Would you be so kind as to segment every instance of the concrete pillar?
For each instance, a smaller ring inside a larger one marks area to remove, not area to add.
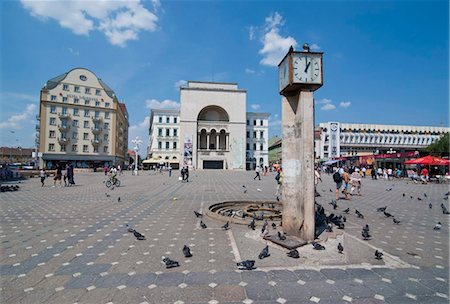
[[[229,134],[225,134],[225,150],[230,150],[228,149],[229,141]]]
[[[216,134],[215,144],[216,142],[215,146],[215,150],[219,150],[219,134]]]
[[[283,141],[282,158],[283,162],[282,166],[283,170],[283,221],[282,225],[284,232],[290,235],[296,236],[306,241],[313,241],[315,229],[314,210],[314,109],[313,92],[304,92],[302,91],[294,96],[282,97],[282,127]]]
[[[206,149],[209,150],[209,146],[210,134],[207,133],[206,136],[207,146],[206,144]]]

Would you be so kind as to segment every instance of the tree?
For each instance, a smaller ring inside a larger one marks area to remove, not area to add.
[[[440,139],[428,146],[425,150],[431,154],[434,155],[444,156],[448,156],[449,154],[449,133],[445,133]]]

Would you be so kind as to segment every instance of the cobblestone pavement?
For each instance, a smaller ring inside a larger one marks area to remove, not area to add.
[[[351,201],[339,200],[337,210],[333,211],[328,203],[334,196],[334,185],[330,176],[325,176],[317,191],[322,195],[316,199],[330,212],[340,213],[349,206],[352,211],[347,216],[345,236],[361,240],[361,226],[369,224],[373,238],[365,243],[370,254],[344,246],[346,252],[359,255],[362,263],[355,265],[326,265],[304,266],[305,259],[287,261],[276,256],[285,256],[285,251],[271,246],[271,257],[260,261],[257,257],[265,241],[246,239],[248,227],[231,224],[231,231],[222,231],[220,223],[207,218],[202,218],[209,228],[201,229],[193,211],[199,211],[214,203],[230,200],[274,200],[275,186],[274,173],[255,182],[252,172],[192,171],[190,183],[180,183],[177,177],[144,172],[139,176],[131,176],[129,172],[120,177],[122,186],[109,191],[104,184],[105,177],[102,173],[77,174],[75,187],[41,187],[38,178],[22,182],[20,191],[0,193],[0,246],[1,303],[261,303],[449,303],[449,216],[442,213],[440,203],[449,204],[443,198],[449,185],[428,184],[424,185],[403,181],[363,180],[363,196],[354,196]],[[374,262],[373,247],[402,262],[403,267],[395,268]],[[251,271],[237,270],[236,260],[239,256],[245,259],[256,259],[256,269]],[[385,206],[402,224],[396,225],[375,208]],[[168,269],[161,262],[164,255],[180,262],[180,267]],[[125,224],[129,224],[146,236],[146,241],[139,241],[126,229]],[[190,246],[194,257],[185,258],[181,250],[185,244]],[[355,207],[365,215],[365,219],[358,219],[354,213]],[[432,229],[438,221],[442,222],[442,230]],[[330,255],[338,250],[328,246],[326,250]],[[248,191],[244,194],[242,185],[246,185]]]

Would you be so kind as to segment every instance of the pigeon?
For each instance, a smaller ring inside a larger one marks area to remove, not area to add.
[[[268,225],[268,223],[269,222],[265,221],[262,227],[261,232],[263,235],[264,233],[265,232]]]
[[[421,201],[423,200],[419,197],[416,198],[420,201]]]
[[[344,223],[340,223],[336,226],[339,226],[336,228],[340,229],[344,229],[345,228],[345,224]]]
[[[381,207],[377,208],[377,212],[384,212],[387,208],[387,206],[383,207]]]
[[[424,192],[424,197],[427,198],[427,194],[425,193]]]
[[[333,190],[331,189],[328,190],[331,192],[333,192]]]
[[[190,251],[190,248],[186,245],[185,244],[182,250],[185,257],[192,257],[192,255]]]
[[[197,218],[202,218],[203,215],[200,213],[194,210],[194,213]]]
[[[446,196],[442,199],[447,200],[450,198],[447,196]]]
[[[145,236],[138,232],[139,231],[133,230],[133,233],[135,237],[139,240],[144,240],[146,239]]]
[[[285,237],[284,233],[282,233],[279,231],[278,230],[277,235],[279,240],[286,240],[286,235]]]
[[[403,193],[403,197],[407,196],[405,195],[407,194]]]
[[[179,262],[172,260],[169,258],[167,257],[163,259],[164,264],[165,262],[166,268],[180,267]]]
[[[276,196],[277,203],[278,202],[280,201],[279,196]]]
[[[206,229],[207,227],[207,225],[202,221],[200,221],[200,225],[202,229]]]
[[[446,205],[441,204],[441,206],[443,214],[447,214],[446,215],[450,214],[448,210],[445,206]]]
[[[393,219],[394,224],[400,224],[401,222],[401,221],[394,218]]]
[[[248,228],[249,227],[253,230],[255,230],[255,219],[254,219],[248,224]]]
[[[414,256],[418,256],[418,254],[413,252],[405,252],[409,255]]]
[[[226,224],[221,227],[222,228],[225,230],[228,230],[229,228],[229,223],[227,220]]]
[[[129,226],[127,223],[126,225],[128,232],[132,233],[133,231],[134,233],[134,229]]]
[[[347,214],[348,214],[350,210],[350,208],[348,208],[342,211]]]
[[[387,189],[385,190],[387,191],[391,191],[393,189],[391,188]]]
[[[380,260],[382,259],[383,255],[383,253],[377,250],[375,252],[375,259]]]
[[[110,197],[110,195],[106,193],[105,192],[106,197]]]
[[[313,248],[315,250],[325,250],[325,247],[322,245],[318,243],[314,242],[312,242]]]
[[[257,188],[257,191],[259,192],[263,191],[261,189]]]
[[[450,195],[450,191],[444,194],[445,196],[449,196]]]
[[[272,223],[272,228],[275,229],[276,229],[276,224],[274,223]]]
[[[238,261],[237,266],[243,267],[242,270],[250,270],[255,269],[254,267],[255,261],[253,260],[245,260],[240,262],[239,263]]]
[[[263,249],[260,253],[258,257],[259,259],[263,259],[270,256],[269,251],[269,249],[268,244],[267,246],[263,248]]]
[[[383,212],[386,217],[393,217],[392,214],[389,213],[385,211]]]
[[[432,203],[429,203],[429,209],[432,209]]]
[[[121,198],[119,196],[118,198],[118,202],[121,202]]]
[[[294,249],[293,249],[287,253],[287,256],[293,258],[297,259],[299,258],[299,254],[298,250]]]
[[[440,230],[442,226],[442,223],[440,222],[438,222],[433,229],[436,230]]]
[[[338,243],[338,244],[337,248],[339,253],[342,254],[344,249],[341,243]]]
[[[369,226],[367,223],[363,228],[364,231],[365,229],[368,233],[370,230]]]
[[[370,233],[369,235],[369,231],[368,231],[364,229],[363,228],[362,233],[363,240],[367,240],[371,238]]]
[[[242,186],[244,189],[244,193],[247,193],[247,190],[245,185],[242,185]]]
[[[343,216],[343,222],[346,222],[346,218],[347,217]]]
[[[364,219],[364,215],[361,213],[356,209],[355,210],[356,215],[357,213],[358,218],[360,218]]]
[[[410,196],[411,199],[413,199],[413,196]]]
[[[331,204],[332,205],[334,210],[336,210],[338,206],[337,207],[337,202],[334,200],[333,200],[328,204]]]
[[[328,224],[326,230],[328,232],[333,232],[332,227],[332,225],[330,224]]]

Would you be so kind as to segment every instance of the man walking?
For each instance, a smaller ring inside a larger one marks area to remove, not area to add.
[[[255,170],[256,176],[255,174],[254,181],[257,177],[260,181],[261,180],[260,175],[261,170],[260,166],[257,166]]]

